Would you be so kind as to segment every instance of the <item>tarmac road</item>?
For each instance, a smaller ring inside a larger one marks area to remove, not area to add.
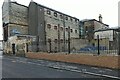
[[[104,79],[105,78],[112,78],[114,80],[120,77],[118,75],[118,70],[116,70],[101,68],[96,67],[81,65],[73,64],[58,62],[43,60],[39,60],[29,59],[21,57],[9,56],[3,56],[2,59],[2,78],[100,78]],[[103,76],[99,75],[102,74]]]
[[[95,76],[87,74],[80,73],[69,71],[57,69],[43,66],[44,65],[38,65],[39,61],[38,63],[34,63],[31,61],[28,62],[27,59],[23,58],[13,59],[15,58],[11,57],[4,56],[2,60],[2,68],[3,66],[2,71],[2,78],[101,78],[103,77]]]

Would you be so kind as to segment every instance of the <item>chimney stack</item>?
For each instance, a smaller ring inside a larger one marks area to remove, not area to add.
[[[99,21],[102,22],[102,16],[103,15],[99,14]]]

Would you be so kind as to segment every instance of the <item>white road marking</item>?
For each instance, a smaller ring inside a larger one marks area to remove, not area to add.
[[[99,71],[100,73],[104,73],[106,71],[100,70]]]
[[[108,71],[112,71],[114,70],[108,69],[104,69]]]
[[[14,63],[17,61],[12,61]]]
[[[94,69],[98,69],[99,68],[93,67],[90,68]]]

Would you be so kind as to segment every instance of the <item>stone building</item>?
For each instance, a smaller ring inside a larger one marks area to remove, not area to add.
[[[13,2],[9,0],[7,0],[7,1],[3,3],[2,10],[2,14],[3,28],[3,37],[4,41],[6,41],[9,39],[7,38],[18,34],[20,35],[24,35],[28,34],[28,7],[17,3],[18,2]]]
[[[36,46],[27,46],[33,43],[31,42],[36,42],[36,36],[24,35],[14,35],[16,36],[12,36],[8,38],[7,42],[3,43],[4,44],[3,49],[4,47],[4,53],[10,54],[13,53],[13,45],[14,43],[15,53],[17,55],[26,55],[24,54],[28,51],[34,51],[34,50]]]
[[[106,29],[102,29],[96,30],[94,35],[94,39],[97,40],[97,36],[99,35],[100,43],[100,45],[104,45],[105,46],[110,50],[117,50],[118,48],[118,32],[120,31],[119,28],[110,28]],[[96,43],[98,42],[94,42]],[[98,44],[96,44],[96,45],[97,45]]]
[[[38,36],[39,50],[40,51],[42,50],[47,51],[45,50],[50,51],[64,51],[68,49],[68,38],[79,38],[79,19],[76,18],[63,13],[47,7],[36,3],[34,2],[30,2],[28,9],[29,17],[29,29],[28,31],[29,35]],[[69,35],[70,33],[70,37],[68,37]]]
[[[69,42],[71,38],[79,38],[79,19],[76,18],[63,13],[47,7],[31,1],[28,7],[20,4],[19,3],[8,0],[6,1],[8,2],[4,2],[2,8],[3,12],[2,12],[3,30],[3,34],[5,43],[8,43],[9,41],[8,39],[14,36],[25,35],[36,36],[36,40],[38,41],[32,43],[33,47],[34,46],[36,45],[36,49],[35,47],[34,51],[64,51],[68,50],[68,42]],[[16,41],[15,43],[17,43]]]
[[[90,42],[93,38],[94,40],[94,31],[100,29],[110,28],[109,27],[109,25],[103,23],[102,21],[102,17],[103,16],[99,15],[99,21],[95,19],[85,19],[80,21],[80,37],[83,38],[88,39]]]

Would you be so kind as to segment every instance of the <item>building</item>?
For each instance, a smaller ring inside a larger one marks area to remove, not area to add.
[[[2,15],[3,29],[3,40],[6,41],[9,39],[7,38],[18,34],[20,35],[24,35],[28,34],[28,12],[27,14],[28,10],[28,7],[17,3],[18,2],[13,2],[9,0],[8,0],[4,2],[2,8]]]
[[[63,13],[47,7],[39,4],[35,2],[31,1],[28,7],[20,4],[19,3],[8,0],[8,1],[3,3],[2,10],[3,10],[2,13],[3,29],[3,33],[5,44],[8,45],[6,44],[10,41],[9,39],[14,36],[25,35],[36,36],[36,42],[32,42],[32,45],[37,47],[33,49],[35,50],[33,51],[54,51],[58,52],[60,51],[64,51],[68,50],[68,42],[70,42],[70,39],[73,38],[79,38],[79,19],[76,18]],[[18,40],[15,40],[15,43],[17,43]],[[12,45],[11,42],[10,44]],[[13,37],[12,39],[14,39]]]
[[[94,30],[103,29],[101,28],[105,29],[103,28],[109,28],[109,25],[103,23],[102,21],[102,17],[103,16],[99,15],[99,21],[95,19],[85,19],[80,21],[80,37],[83,38],[88,39],[90,42],[93,38],[94,40]]]
[[[79,38],[79,19],[76,18],[63,13],[47,7],[36,3],[34,2],[30,2],[28,9],[29,17],[29,29],[28,31],[29,35],[38,36],[39,50],[39,51],[43,50],[44,51],[64,51],[68,49],[68,39],[70,34],[70,38]]]
[[[9,54],[13,52],[13,47],[14,49],[14,51],[16,55],[23,55],[28,51],[35,51],[33,50],[37,48],[34,48],[37,46],[30,46],[30,44],[33,44],[31,43],[36,42],[36,36],[24,35],[14,35],[16,36],[12,36],[8,38],[7,42],[3,43],[4,44],[3,49],[4,47],[4,53],[5,53]],[[14,44],[14,45],[13,46],[13,44]]]
[[[100,41],[100,45],[106,46],[109,50],[117,50],[118,48],[118,32],[120,31],[119,28],[117,28],[113,27],[115,28],[111,28],[103,29],[95,30],[94,37],[95,40],[97,41],[98,38],[96,37],[99,36]],[[97,47],[97,42],[95,44]]]

